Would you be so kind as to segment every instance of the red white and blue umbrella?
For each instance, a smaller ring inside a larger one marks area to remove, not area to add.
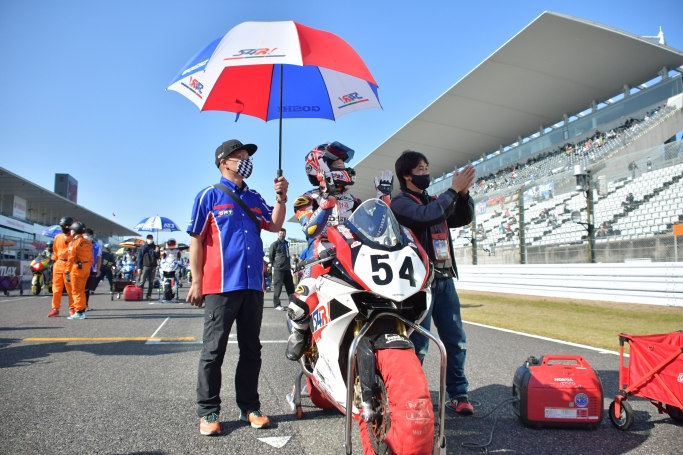
[[[253,116],[266,121],[280,119],[280,165],[281,169],[282,118],[319,118],[335,120],[346,114],[369,108],[381,108],[377,92],[377,84],[364,62],[352,47],[341,38],[331,33],[311,28],[292,21],[277,22],[244,22],[234,27],[224,37],[214,41],[203,49],[184,66],[168,88],[178,92],[193,102],[201,111],[220,110]]]

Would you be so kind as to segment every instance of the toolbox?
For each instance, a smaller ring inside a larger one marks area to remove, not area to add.
[[[539,358],[529,357],[525,363],[517,369],[513,381],[512,395],[519,397],[519,401],[513,403],[514,412],[525,425],[536,427],[599,428],[603,415],[603,387],[598,375],[583,357],[571,355],[546,355]]]

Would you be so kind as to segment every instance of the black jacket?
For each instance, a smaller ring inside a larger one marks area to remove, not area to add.
[[[400,193],[391,200],[391,208],[398,222],[402,225],[411,229],[420,243],[426,249],[431,261],[436,260],[431,239],[430,228],[446,221],[448,228],[456,228],[471,224],[474,214],[474,203],[471,196],[461,197],[454,189],[449,189],[437,197],[429,196],[426,192],[418,193],[402,187]],[[454,273],[457,278],[457,270],[450,232],[448,230],[448,238],[449,250],[453,261]],[[418,203],[411,195],[417,197],[422,203]]]
[[[274,270],[290,270],[291,268],[289,255],[285,251],[279,239],[271,244],[269,254],[269,258]],[[288,243],[286,240],[283,242],[287,244],[287,249],[289,249]]]
[[[150,255],[154,262],[148,267],[155,267],[158,265],[158,261],[161,255],[156,251],[156,246],[153,242],[152,244],[146,244],[141,247],[138,254],[137,263],[137,268],[142,269],[144,262],[144,255]]]

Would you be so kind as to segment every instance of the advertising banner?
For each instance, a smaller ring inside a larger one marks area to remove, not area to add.
[[[26,219],[26,211],[27,209],[26,200],[15,195],[14,197],[12,215],[13,217],[21,219]]]
[[[479,215],[485,214],[486,212],[487,203],[486,202],[482,202],[478,204],[477,204],[475,210],[476,208],[476,214]]]

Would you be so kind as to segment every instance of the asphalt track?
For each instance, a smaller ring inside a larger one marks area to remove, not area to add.
[[[304,420],[297,420],[285,400],[297,367],[283,356],[286,336],[285,313],[272,310],[271,295],[267,294],[261,335],[263,362],[259,388],[264,412],[272,418],[272,429],[257,430],[237,421],[238,410],[234,402],[233,379],[238,351],[235,343],[230,345],[223,368],[221,437],[200,437],[195,407],[196,369],[201,346],[203,311],[183,304],[111,301],[103,283],[91,300],[92,310],[84,321],[68,321],[66,317],[46,318],[50,305],[49,297],[0,296],[0,454],[342,454],[343,416],[335,410],[321,412],[304,399]],[[500,411],[490,452],[529,454],[682,454],[683,429],[645,400],[631,400],[637,418],[630,432],[616,431],[609,422],[606,411],[600,430],[541,430],[522,427],[507,405]],[[467,372],[470,382],[470,397],[482,403],[476,412],[481,416],[510,395],[512,378],[517,367],[530,355],[553,353],[579,354],[585,357],[599,373],[605,388],[604,408],[608,407],[617,390],[618,356],[467,324],[468,346]],[[446,413],[448,453],[484,453],[460,447],[463,441],[487,442],[493,418],[475,419]],[[432,350],[424,363],[434,402],[437,397],[438,358]],[[290,437],[282,448],[276,448],[257,438]],[[354,435],[354,453],[361,453],[358,438]]]

